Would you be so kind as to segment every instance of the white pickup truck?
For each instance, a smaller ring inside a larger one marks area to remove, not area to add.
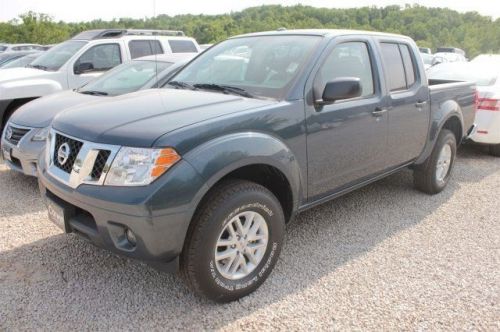
[[[165,53],[197,53],[202,50],[194,38],[185,37],[183,31],[105,29],[107,30],[91,30],[82,32],[71,39],[55,46],[31,63],[30,68],[16,68],[0,70],[0,133],[13,112],[22,105],[36,98],[60,91],[79,87],[108,70],[128,60],[149,55]]]

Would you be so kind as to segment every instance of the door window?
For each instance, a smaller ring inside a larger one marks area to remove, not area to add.
[[[394,43],[382,43],[381,46],[382,51],[382,55],[386,69],[387,79],[390,91],[404,90],[407,86],[403,61],[400,53],[398,44]]]
[[[121,62],[121,55],[120,48],[119,44],[102,44],[89,48],[75,63],[75,74],[83,71],[79,68],[84,68],[84,72],[93,72],[106,71],[120,64]]]
[[[399,44],[400,48],[405,70],[406,76],[406,87],[409,88],[416,82],[415,67],[414,63],[411,56],[410,50],[408,46],[404,44]]]
[[[133,40],[128,43],[132,60],[140,57],[158,54],[163,54],[163,48],[158,40]]]
[[[315,79],[314,86],[316,96],[321,96],[327,83],[337,78],[346,77],[355,77],[360,79],[362,90],[362,97],[373,95],[374,91],[373,75],[369,51],[366,43],[362,42],[347,42],[336,46],[332,51],[321,67]]]

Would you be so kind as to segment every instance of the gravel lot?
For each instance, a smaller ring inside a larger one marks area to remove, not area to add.
[[[196,330],[200,329],[243,330],[259,329],[400,330],[500,330],[500,159],[491,157],[474,147],[466,147],[461,150],[452,181],[444,193],[431,197],[412,190],[411,171],[405,171],[305,213],[288,227],[286,243],[277,267],[268,280],[257,292],[235,303],[218,305],[196,297],[190,293],[177,276],[162,274],[140,263],[113,255],[72,236],[65,235],[48,221],[45,209],[38,195],[36,181],[10,172],[0,164],[0,330],[46,330],[91,329],[108,330],[131,329],[177,329]]]

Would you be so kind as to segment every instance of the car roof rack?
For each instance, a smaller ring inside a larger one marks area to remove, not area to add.
[[[84,31],[76,35],[72,39],[86,40],[90,40],[110,38],[117,38],[129,35],[140,36],[185,36],[184,31],[170,30],[164,30],[142,29],[99,29],[95,30],[90,30]]]

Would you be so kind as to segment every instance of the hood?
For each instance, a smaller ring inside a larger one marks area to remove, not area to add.
[[[23,126],[39,128],[46,127],[50,124],[56,115],[66,109],[75,106],[92,102],[106,97],[93,96],[79,93],[69,90],[44,97],[36,99],[22,106],[14,113],[10,119],[12,123]]]
[[[0,100],[9,100],[21,98],[29,98],[47,95],[65,89],[67,85],[67,81],[64,73],[51,71],[47,71],[31,68],[11,68],[7,69],[0,69]]]
[[[115,97],[107,98],[91,104],[76,106],[61,113],[54,119],[53,128],[74,137],[98,143],[139,147],[151,147],[159,137],[172,131],[189,125],[217,117],[236,112],[264,106],[274,103],[274,101],[244,98],[238,96],[219,93],[174,89],[158,89],[154,90],[146,90]]]
[[[51,72],[37,69],[33,68],[26,68],[22,67],[20,68],[14,68],[0,69],[0,83],[8,82],[23,79],[27,79],[43,77],[49,77],[55,74],[57,72]]]

